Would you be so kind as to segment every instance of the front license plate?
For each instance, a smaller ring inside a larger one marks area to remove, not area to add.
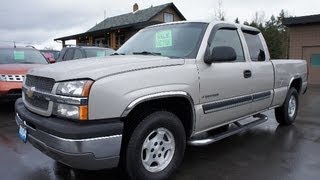
[[[19,135],[21,140],[25,143],[27,142],[27,131],[25,127],[24,129],[21,125],[19,128]]]

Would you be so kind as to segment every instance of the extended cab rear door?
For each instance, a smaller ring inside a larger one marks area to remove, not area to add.
[[[252,70],[251,63],[246,60],[245,54],[240,36],[241,30],[233,25],[220,23],[216,25],[212,28],[210,36],[208,39],[208,43],[206,53],[211,53],[213,48],[216,47],[226,46],[231,47],[235,50],[237,57],[236,61],[228,62],[215,62],[211,64],[207,64],[202,60],[198,62],[200,82],[200,101],[203,112],[199,125],[199,131],[209,129],[216,126],[244,116],[251,112],[251,103],[252,105],[251,97],[252,91],[251,87],[253,84],[252,79],[250,74]]]
[[[261,33],[256,29],[249,27],[242,27],[242,31],[245,39],[247,49],[250,55],[249,59],[250,59],[252,70],[252,82],[251,86],[253,93],[253,102],[251,111],[252,113],[261,111],[266,109],[270,107],[273,98],[274,78],[274,70],[271,60],[270,62],[270,57],[267,46],[263,37]]]

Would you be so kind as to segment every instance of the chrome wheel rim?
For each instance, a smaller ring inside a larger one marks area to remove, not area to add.
[[[164,128],[158,128],[158,129],[151,132],[146,138],[142,146],[141,153],[141,158],[144,168],[150,172],[157,172],[161,171],[167,167],[171,161],[173,157],[175,150],[175,142],[174,138],[172,134],[168,129]]]
[[[295,96],[291,96],[290,101],[289,99],[288,111],[289,117],[291,117],[292,118],[295,114],[297,108],[296,105],[296,100]]]

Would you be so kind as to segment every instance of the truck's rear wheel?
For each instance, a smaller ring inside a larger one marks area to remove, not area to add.
[[[282,125],[291,125],[295,120],[297,115],[299,104],[299,96],[297,90],[294,88],[290,88],[288,92],[284,103],[282,106],[275,109],[275,114],[277,122]]]
[[[181,122],[176,115],[169,112],[162,111],[160,112],[155,112],[144,118],[135,129],[132,134],[128,143],[126,154],[126,168],[129,176],[134,179],[168,179],[173,172],[175,171],[182,161],[186,144],[186,138],[183,124]]]

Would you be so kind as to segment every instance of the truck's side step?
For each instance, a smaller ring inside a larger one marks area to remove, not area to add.
[[[258,125],[267,121],[268,119],[269,118],[265,115],[261,114],[259,114],[252,116],[255,118],[260,118],[246,124],[243,124],[239,123],[239,121],[233,123],[238,127],[232,128],[230,130],[223,132],[222,133],[207,137],[203,139],[192,139],[188,141],[189,146],[190,145],[197,146],[202,146],[207,145],[225,138],[238,133],[245,130]]]

